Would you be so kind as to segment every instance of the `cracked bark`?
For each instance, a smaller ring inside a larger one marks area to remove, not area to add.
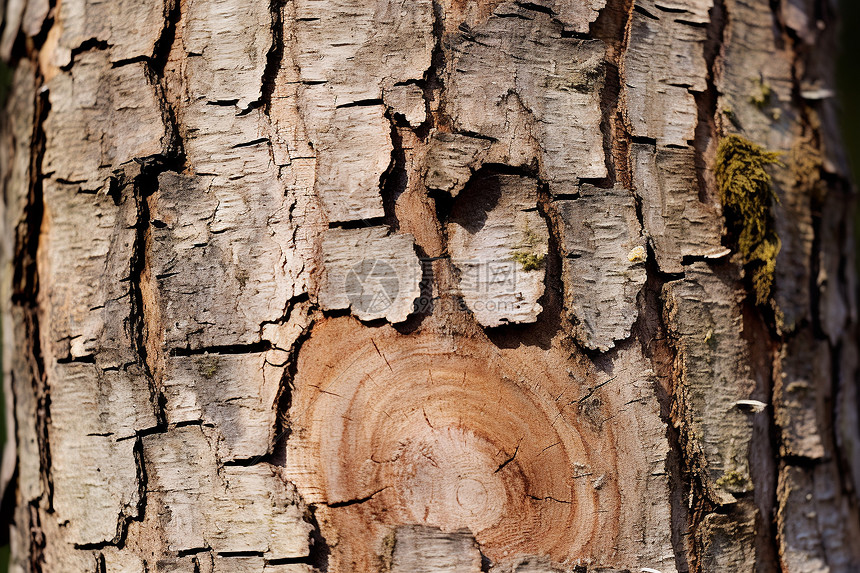
[[[834,122],[829,6],[792,0],[538,0],[532,1],[166,0],[118,2],[21,0],[6,2],[0,52],[16,68],[0,131],[4,371],[12,439],[2,466],[15,571],[384,572],[722,571],[849,572],[860,567],[857,489],[860,485],[858,317],[849,213],[854,200]],[[758,306],[726,228],[712,172],[719,138],[734,132],[783,153],[784,168],[774,167],[774,220],[782,243],[771,301]]]

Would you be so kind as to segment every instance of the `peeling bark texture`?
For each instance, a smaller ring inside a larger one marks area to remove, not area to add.
[[[398,527],[393,538],[393,552],[391,560],[391,572],[396,573],[430,573],[452,571],[479,572],[481,565],[481,555],[476,543],[469,533],[456,532],[448,533],[423,527]]]
[[[660,270],[672,274],[683,272],[685,259],[719,258],[731,252],[722,245],[722,218],[719,204],[700,200],[699,186],[693,166],[695,161],[695,151],[690,148],[681,149],[634,143],[632,147],[633,180],[641,205],[643,224]]]
[[[545,261],[548,249],[548,233],[546,223],[537,210],[538,186],[536,179],[514,175],[490,175],[473,180],[468,196],[463,196],[452,211],[447,230],[449,254],[459,277],[459,289],[466,305],[481,325],[491,327],[512,323],[535,322],[542,309],[538,302],[544,291]]]
[[[743,400],[751,399],[754,386],[750,373],[748,351],[736,333],[745,328],[739,307],[740,291],[736,288],[737,280],[730,269],[727,273],[701,262],[688,266],[685,279],[666,283],[664,287],[665,316],[668,332],[676,349],[676,368],[680,371],[676,391],[677,408],[693,438],[688,444],[688,456],[698,458],[703,485],[712,501],[721,504],[734,503],[736,496],[751,492],[752,481],[748,455],[752,433],[752,419],[756,408],[745,407]]]
[[[704,47],[707,36],[707,27],[712,0],[688,0],[681,2],[662,2],[658,0],[633,0],[634,10],[629,23],[629,47],[622,62],[624,93],[631,136],[655,140],[658,146],[686,147],[694,138],[697,121],[697,111],[694,92],[705,92],[707,75]]]
[[[1,9],[0,55],[14,70],[0,125],[0,307],[9,441],[0,468],[14,573],[389,573],[854,572],[860,570],[860,388],[858,308],[851,216],[855,196],[838,136],[831,45],[836,18],[831,0],[270,0],[7,0]],[[760,302],[737,248],[738,209],[724,209],[714,174],[720,140],[732,133],[782,155],[769,169],[775,195],[768,220],[780,242],[771,297]]]
[[[370,227],[355,229],[331,229],[326,231],[322,243],[324,274],[319,295],[320,308],[330,310],[351,308],[353,314],[363,320],[386,319],[391,323],[404,322],[413,311],[413,302],[420,293],[421,265],[413,249],[413,237],[407,234],[388,234],[386,227]]]
[[[579,199],[555,201],[560,239],[560,249],[563,256],[562,275],[565,291],[565,307],[574,319],[576,339],[587,348],[605,351],[614,346],[614,341],[626,339],[637,316],[637,297],[646,280],[644,243],[632,193],[624,188],[599,189],[589,185],[582,185]]]

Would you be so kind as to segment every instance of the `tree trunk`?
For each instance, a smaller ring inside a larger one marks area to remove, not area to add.
[[[274,0],[270,3],[233,0],[7,0],[0,52],[16,69],[2,124],[4,377],[11,427],[3,470],[15,572],[457,572],[847,572],[860,570],[857,288],[852,264],[851,193],[832,97],[834,0]]]

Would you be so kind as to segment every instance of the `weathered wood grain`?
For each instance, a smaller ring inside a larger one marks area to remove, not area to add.
[[[780,542],[781,556],[785,570],[794,573],[812,573],[822,571],[851,571],[856,562],[858,551],[850,539],[857,535],[858,529],[856,515],[841,493],[831,485],[838,470],[831,461],[812,468],[805,468],[787,465],[780,469],[777,495],[780,503],[777,515],[778,538]]]
[[[171,1],[157,0],[149,2],[140,2],[132,0],[122,0],[118,3],[106,3],[93,0],[69,0],[58,4],[58,18],[62,27],[62,33],[59,39],[58,50],[65,52],[70,56],[72,51],[80,49],[85,43],[103,42],[109,45],[111,62],[115,62],[142,57],[153,57],[157,43],[166,24],[166,18]],[[29,35],[35,35],[39,30],[25,24]],[[28,6],[38,2],[28,2]]]
[[[811,460],[821,460],[825,455],[822,430],[826,424],[825,418],[831,392],[829,376],[832,365],[829,346],[823,341],[815,340],[807,333],[802,333],[788,341],[781,350],[774,375],[774,411],[776,423],[780,430],[781,450],[783,456],[807,458]]]
[[[48,373],[48,382],[51,387],[51,426],[49,432],[52,465],[57,473],[53,477],[53,504],[60,522],[67,528],[70,542],[83,545],[111,542],[120,539],[125,520],[139,517],[144,500],[140,488],[140,470],[135,455],[136,432],[157,426],[157,421],[148,383],[137,367],[121,370],[104,370],[91,363],[56,364]]]
[[[506,2],[499,5],[485,23],[451,38],[446,50],[449,58],[445,76],[447,107],[455,131],[492,138],[498,148],[499,162],[516,166],[537,165],[541,177],[554,193],[573,193],[572,187],[582,178],[601,178],[607,175],[600,126],[599,92],[602,84],[604,47],[598,41],[567,38],[562,33],[562,26],[543,11],[530,9],[529,5]]]
[[[309,550],[308,537],[311,529],[289,488],[267,463],[248,466],[220,466],[217,461],[213,435],[200,426],[191,425],[173,429],[167,433],[150,435],[143,438],[143,456],[148,468],[147,496],[154,502],[170,508],[169,513],[150,515],[148,519],[160,520],[166,543],[172,551],[186,551],[210,548],[217,553],[256,552],[270,559],[299,558],[307,556]]]
[[[246,171],[236,177],[229,175],[210,175],[195,177],[169,172],[160,175],[158,190],[150,200],[153,252],[152,274],[157,283],[156,295],[164,326],[164,343],[170,348],[202,348],[259,342],[261,325],[268,321],[276,321],[285,314],[289,299],[298,293],[286,279],[296,253],[285,250],[286,244],[296,244],[287,214],[288,204],[274,174],[270,170],[259,176],[246,162]],[[261,161],[269,154],[262,145],[247,154]],[[257,237],[260,228],[270,228],[264,239]],[[224,308],[235,308],[237,312],[223,313]]]
[[[441,573],[449,571],[456,571],[466,573],[478,573],[481,569],[481,554],[472,536],[467,532],[455,532],[447,533],[437,529],[417,526],[405,527],[395,529],[393,553],[391,559],[391,573]]]
[[[87,51],[78,56],[70,72],[56,75],[47,85],[51,109],[44,126],[46,141],[42,172],[57,182],[75,186],[86,192],[108,191],[109,181],[116,171],[128,170],[133,177],[138,167],[135,161],[163,154],[169,142],[156,89],[147,81],[144,63],[133,63],[115,68],[111,67],[109,57],[103,51]],[[127,129],[131,125],[140,127],[134,130]]]
[[[625,52],[622,70],[626,116],[631,129],[631,135],[655,140],[658,146],[678,146],[683,148],[694,139],[698,109],[692,92],[705,92],[707,72],[704,50],[709,20],[708,11],[713,4],[712,0],[695,0],[675,2],[665,2],[646,0],[635,0],[629,31],[629,49]]]
[[[696,542],[701,545],[701,564],[703,571],[733,571],[748,573],[756,572],[755,511],[749,503],[742,503],[729,515],[714,513],[707,515],[696,534]]]
[[[5,376],[16,444],[3,462],[4,503],[13,500],[12,570],[152,573],[436,571],[523,573],[654,571],[855,571],[860,561],[851,541],[860,536],[855,495],[860,479],[856,375],[858,368],[849,184],[835,129],[829,44],[831,9],[808,1],[606,0],[418,0],[170,1],[7,0],[0,53],[16,69],[0,127],[0,286]],[[773,301],[754,307],[725,226],[712,171],[718,140],[734,132],[781,153],[785,167],[774,166],[776,227],[782,241]]]
[[[443,191],[454,197],[464,188],[474,173],[483,163],[492,145],[491,141],[487,139],[443,132],[437,132],[432,135],[428,147],[426,162],[427,170],[424,180],[428,189]]]
[[[187,88],[189,97],[194,101],[205,101],[217,104],[231,102],[242,111],[261,98],[263,77],[267,59],[273,41],[272,16],[269,6],[264,2],[244,3],[233,0],[187,0],[187,12],[183,42],[188,57]]]
[[[276,402],[280,390],[284,367],[270,364],[270,353],[227,354],[207,354],[169,357],[166,361],[163,388],[167,421],[172,424],[198,422],[214,426],[219,434],[217,450],[221,460],[252,459],[270,452],[275,438]]]
[[[302,115],[308,130],[308,136],[318,158],[315,189],[319,195],[329,220],[333,222],[376,218],[384,215],[379,189],[380,178],[391,163],[390,121],[384,116],[383,96],[397,91],[396,85],[409,81],[421,80],[429,67],[434,44],[432,3],[428,0],[407,3],[389,0],[368,3],[354,0],[300,0],[295,6],[294,45],[295,61],[300,71]],[[407,109],[388,103],[397,112],[404,113]]]

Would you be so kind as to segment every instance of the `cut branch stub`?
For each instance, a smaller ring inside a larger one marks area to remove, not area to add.
[[[620,511],[620,506],[651,496],[658,500],[665,486],[663,425],[641,397],[651,392],[651,383],[612,386],[607,375],[559,370],[562,352],[530,352],[528,363],[481,340],[428,333],[403,336],[387,325],[371,330],[344,316],[321,323],[301,349],[290,416],[292,434],[287,445],[286,475],[308,503],[317,505],[316,515],[332,550],[329,571],[367,571],[385,554],[386,539],[397,526],[418,525],[438,528],[445,532],[470,530],[489,559],[496,563],[521,556],[544,555],[556,562],[588,556],[612,566],[618,545],[635,544],[640,554],[656,559],[668,553],[668,507],[649,506],[648,516]],[[616,435],[607,419],[626,418],[624,435]],[[628,368],[626,356],[615,366],[616,374]]]

